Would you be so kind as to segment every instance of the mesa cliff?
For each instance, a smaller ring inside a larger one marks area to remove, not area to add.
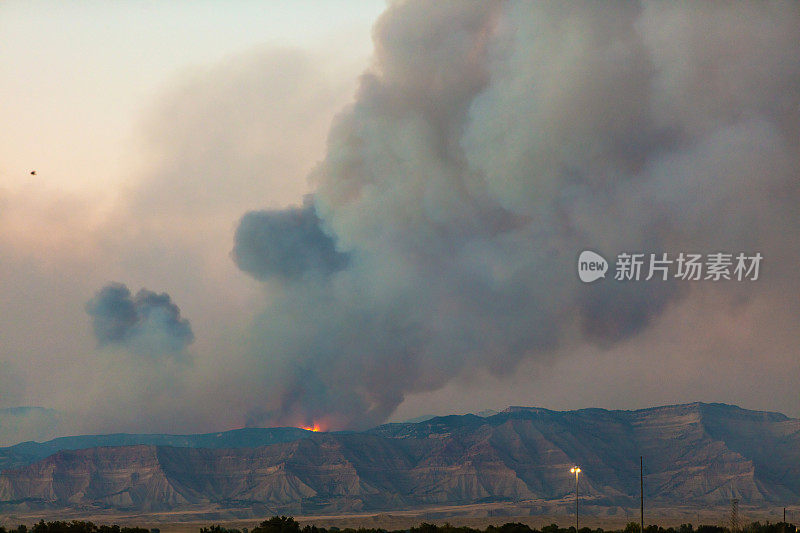
[[[639,455],[645,458],[645,495],[651,505],[724,504],[734,497],[751,506],[800,502],[800,421],[779,414],[744,410],[728,405],[700,403],[632,411],[581,410],[565,412],[513,407],[487,418],[473,415],[438,417],[419,423],[387,424],[362,433],[284,433],[277,443],[266,429],[260,434],[272,443],[258,447],[258,438],[247,439],[247,445],[227,448],[192,446],[189,438],[183,447],[136,443],[136,436],[125,436],[130,445],[61,449],[42,459],[17,457],[6,447],[0,454],[18,465],[0,473],[0,509],[63,508],[165,511],[208,505],[236,509],[257,507],[265,512],[302,513],[367,511],[492,502],[532,502],[541,506],[564,501],[573,495],[575,479],[568,472],[573,464],[581,465],[581,497],[594,506],[634,506],[639,498]]]

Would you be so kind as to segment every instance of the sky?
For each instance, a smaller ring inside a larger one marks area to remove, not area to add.
[[[696,401],[720,402],[800,416],[798,232],[800,228],[800,7],[791,2],[721,4],[464,2],[340,1],[322,2],[0,2],[0,256],[0,444],[88,432],[200,432],[254,426],[318,424],[327,429],[362,429],[389,420],[528,405],[557,409],[629,409]],[[708,255],[719,252],[763,256],[757,280],[682,280],[614,280],[616,261],[622,253]],[[598,251],[610,263],[605,278],[583,284],[576,263],[582,250]]]

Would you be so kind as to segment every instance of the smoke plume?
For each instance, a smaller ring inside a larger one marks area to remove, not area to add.
[[[261,280],[276,276],[289,280],[297,280],[310,273],[326,276],[344,268],[347,264],[348,256],[336,250],[334,241],[320,226],[321,222],[317,215],[313,204],[308,200],[303,207],[280,210],[249,212],[240,221],[235,237],[235,245],[232,255],[239,268]]]
[[[384,420],[408,394],[438,389],[453,378],[482,368],[500,376],[513,373],[522,360],[554,358],[567,340],[610,348],[647,330],[674,303],[717,287],[672,281],[579,283],[574,264],[581,249],[595,249],[612,259],[619,252],[763,252],[770,270],[760,284],[726,286],[743,301],[774,287],[798,289],[797,277],[775,265],[797,252],[798,215],[798,103],[800,99],[800,7],[794,3],[687,4],[636,2],[621,3],[439,2],[394,2],[374,27],[375,65],[363,74],[355,102],[337,117],[329,135],[327,155],[311,176],[316,191],[302,208],[247,213],[239,224],[233,256],[240,268],[266,283],[271,298],[249,338],[254,378],[260,382],[250,423],[296,425],[319,421],[331,428],[364,427]],[[110,337],[118,336],[116,320],[106,328]]]
[[[138,354],[158,356],[180,353],[195,339],[189,321],[181,317],[180,310],[166,293],[159,294],[142,288],[134,297],[125,284],[111,283],[101,289],[86,305],[86,311],[91,317],[94,334],[100,347],[110,346],[126,348]]]

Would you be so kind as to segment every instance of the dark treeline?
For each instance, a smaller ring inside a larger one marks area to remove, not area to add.
[[[335,527],[325,528],[309,525],[301,528],[298,522],[291,517],[281,516],[274,516],[250,530],[246,528],[241,529],[227,528],[220,525],[213,525],[201,528],[199,533],[576,533],[575,527],[562,528],[555,524],[536,529],[522,523],[509,523],[499,526],[489,526],[485,529],[452,526],[448,523],[438,525],[424,522],[409,529],[392,531],[373,528],[348,528],[342,529]],[[160,533],[158,529],[149,529],[138,527],[121,527],[117,525],[99,525],[86,521],[62,521],[46,522],[42,520],[30,528],[23,525],[10,529],[0,526],[0,533]],[[677,528],[652,525],[646,527],[644,533],[732,533],[730,529],[724,526],[683,524]],[[738,533],[795,533],[798,529],[792,524],[784,523],[754,522],[741,528]],[[586,527],[580,529],[577,533],[641,533],[639,524],[631,522],[623,530],[605,530],[601,528],[594,529]]]
[[[462,526],[458,527],[449,524],[439,525],[424,523],[410,529],[390,531],[384,529],[368,528],[349,528],[341,529],[336,527],[326,528],[309,525],[301,528],[298,522],[291,517],[275,516],[270,519],[262,522],[250,531],[226,528],[219,525],[201,528],[200,533],[576,533],[575,527],[562,528],[555,524],[536,529],[522,523],[507,523],[501,526],[489,526],[485,529],[479,529]],[[677,528],[665,528],[654,525],[646,526],[644,533],[731,533],[730,528],[712,525],[700,525],[695,527],[691,524],[683,524]],[[741,528],[738,533],[795,533],[796,529],[794,525],[785,523],[764,523],[754,522]],[[623,530],[605,530],[601,528],[593,529],[586,527],[580,529],[577,533],[641,533],[639,524],[631,522]]]
[[[152,533],[149,529],[137,527],[121,527],[117,525],[96,525],[91,522],[74,520],[69,522],[65,521],[59,521],[47,522],[41,520],[29,529],[26,525],[20,525],[14,529],[6,529],[0,525],[0,533]]]

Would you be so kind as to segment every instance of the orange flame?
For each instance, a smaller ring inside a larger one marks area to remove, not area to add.
[[[300,426],[300,428],[305,430],[314,432],[318,432],[322,431],[322,429],[318,423],[314,422],[313,425],[309,426]]]

